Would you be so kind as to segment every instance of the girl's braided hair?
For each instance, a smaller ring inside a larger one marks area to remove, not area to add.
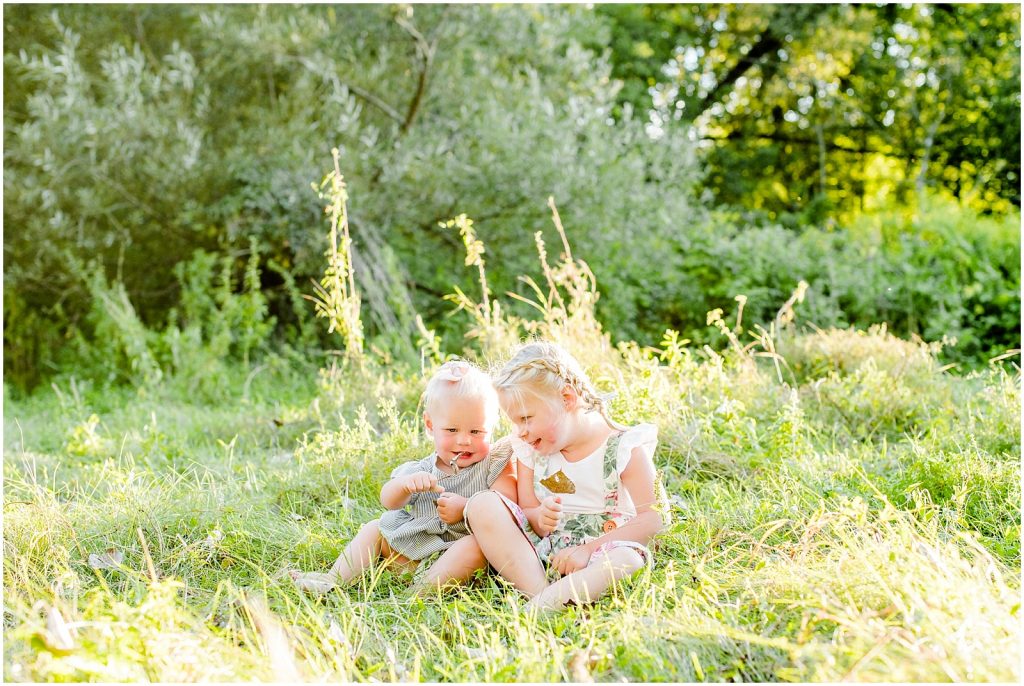
[[[545,341],[535,341],[525,345],[499,370],[494,379],[494,386],[499,393],[508,392],[516,394],[523,385],[541,391],[546,396],[560,396],[565,385],[571,387],[587,411],[597,411],[611,427],[622,431],[628,428],[611,419],[607,412],[606,399],[598,393],[578,361],[562,347],[554,343]]]

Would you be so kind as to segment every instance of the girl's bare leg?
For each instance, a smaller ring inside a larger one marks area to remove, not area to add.
[[[534,597],[527,605],[527,609],[553,610],[562,609],[570,599],[577,604],[589,603],[600,597],[616,581],[633,574],[644,566],[644,560],[638,552],[629,548],[615,548],[592,558],[590,564],[585,568],[572,573],[554,582]]]
[[[408,559],[392,551],[380,533],[377,519],[364,525],[339,556],[328,573],[308,572],[292,572],[291,576],[299,588],[314,593],[320,594],[328,592],[337,586],[348,582],[359,576],[377,560],[382,556],[387,557],[390,561],[401,565],[409,563]]]
[[[531,544],[521,530],[499,495],[491,490],[474,495],[466,506],[465,515],[473,531],[477,543],[485,558],[496,571],[523,593],[532,598],[543,590],[547,584],[544,570]]]

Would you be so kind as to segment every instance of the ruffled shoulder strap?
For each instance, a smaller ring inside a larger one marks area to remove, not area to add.
[[[631,459],[634,448],[641,446],[649,457],[653,458],[658,443],[657,428],[654,424],[642,423],[630,428],[621,434],[617,452],[616,471],[620,473],[625,470]]]
[[[624,433],[615,433],[610,435],[605,444],[603,472],[605,478],[619,471],[617,467],[619,461],[618,456],[621,439]]]

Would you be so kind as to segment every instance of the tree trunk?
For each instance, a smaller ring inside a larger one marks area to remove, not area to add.
[[[819,120],[815,125],[815,129],[818,142],[819,154],[819,177],[820,193],[825,196],[827,183],[826,164],[826,147],[822,124]]]
[[[945,117],[944,109],[928,129],[926,134],[920,168],[915,183],[916,190],[919,206],[923,206],[926,201],[925,195],[926,179],[930,161],[930,156],[934,143],[935,134]]]

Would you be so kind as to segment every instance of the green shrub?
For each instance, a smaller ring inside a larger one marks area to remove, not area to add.
[[[674,300],[693,304],[672,318],[662,320],[700,343],[724,344],[720,335],[702,329],[704,312],[717,308],[731,309],[734,295],[746,295],[744,322],[766,326],[774,320],[778,307],[802,279],[810,284],[803,302],[797,308],[797,323],[825,328],[885,324],[892,333],[907,338],[915,334],[930,342],[948,341],[941,352],[944,360],[971,366],[982,364],[989,358],[1020,347],[1020,253],[1019,216],[988,218],[953,203],[935,200],[930,211],[912,218],[893,211],[860,216],[848,228],[790,230],[779,226],[743,226],[728,214],[719,214],[714,222],[687,239]]]

